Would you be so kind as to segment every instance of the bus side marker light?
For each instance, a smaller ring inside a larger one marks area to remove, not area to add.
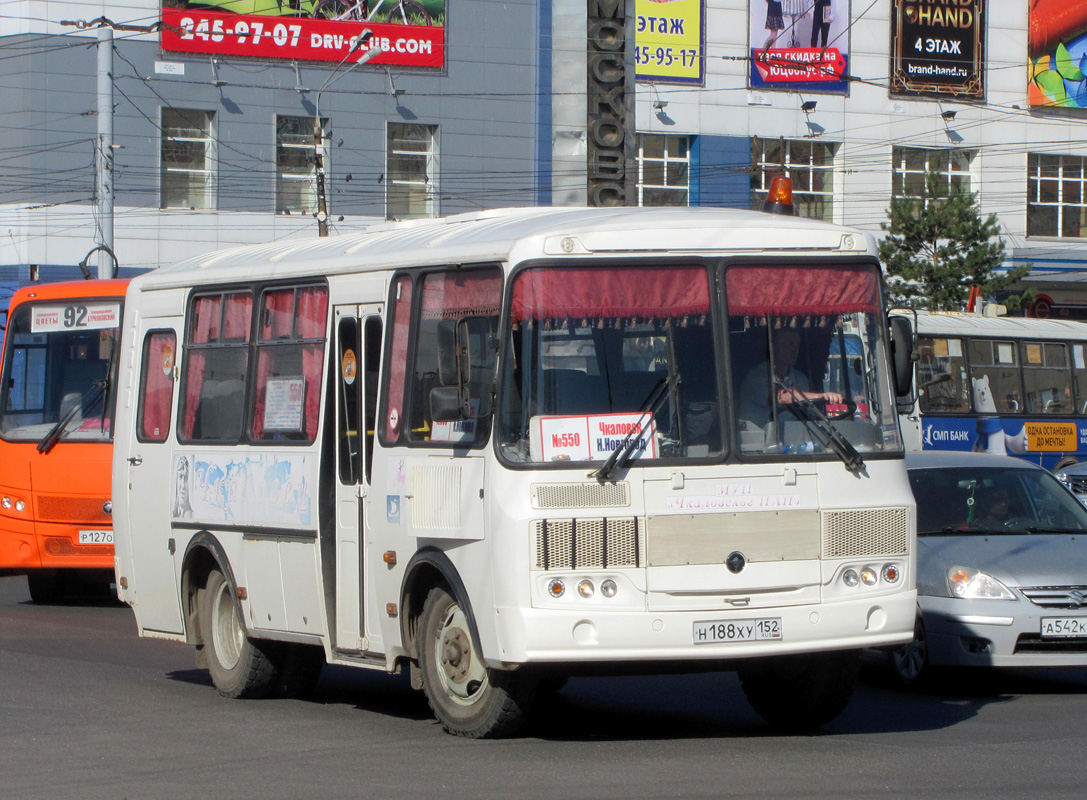
[[[396,565],[397,561],[396,551],[386,551],[383,555],[383,561],[391,567]]]
[[[237,587],[236,594],[239,599],[243,600],[247,599],[247,591],[245,587]]]
[[[395,618],[398,613],[397,605],[394,603],[386,603],[386,612],[389,617]]]
[[[562,580],[554,579],[548,583],[547,588],[548,594],[554,598],[558,598],[562,597],[565,591],[565,586]]]

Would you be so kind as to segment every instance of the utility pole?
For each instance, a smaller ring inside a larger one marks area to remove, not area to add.
[[[315,150],[314,155],[316,176],[318,236],[328,237],[328,217],[325,174],[323,154],[324,131],[320,115],[320,104],[321,94],[333,81],[334,77],[346,61],[356,52],[368,43],[373,36],[372,30],[366,28],[361,32],[344,57],[329,74],[317,92],[315,100],[314,141]],[[381,53],[381,48],[375,45],[364,53],[339,76],[342,77],[355,68]]]
[[[98,138],[95,158],[98,218],[97,223],[99,234],[96,238],[97,244],[104,248],[98,252],[98,279],[114,277],[114,259],[110,256],[114,251],[114,201],[113,108],[113,28],[108,25],[103,25],[97,29],[97,122]]]

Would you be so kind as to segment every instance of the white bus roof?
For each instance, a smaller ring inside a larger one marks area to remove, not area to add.
[[[1087,339],[1087,324],[1075,321],[1031,318],[1025,317],[988,317],[981,314],[960,312],[935,312],[917,311],[918,333],[992,337],[1023,338]],[[913,312],[897,312],[908,316]]]
[[[632,253],[665,253],[671,255],[741,252],[746,253],[785,252],[812,254],[875,255],[874,238],[863,231],[804,218],[720,208],[545,208],[494,209],[443,218],[382,223],[353,234],[239,247],[208,253],[147,273],[136,280],[145,288],[168,288],[252,278],[254,273],[269,277],[314,276],[412,266],[503,261],[534,256],[570,257]],[[516,252],[521,244],[528,247],[522,254]]]

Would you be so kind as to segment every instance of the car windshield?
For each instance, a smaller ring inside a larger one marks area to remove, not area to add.
[[[1052,475],[1044,470],[963,466],[954,468],[912,468],[908,473],[918,508],[918,535],[977,534],[986,533],[1026,534],[1087,531],[1087,509]]]
[[[513,280],[510,326],[502,369],[502,397],[499,421],[501,454],[512,462],[608,462],[614,453],[626,460],[705,458],[722,452],[717,375],[707,269],[691,266],[586,268],[537,268],[520,271]]]

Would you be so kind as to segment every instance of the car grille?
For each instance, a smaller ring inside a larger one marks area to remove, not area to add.
[[[1087,638],[1069,638],[1043,639],[1039,634],[1033,633],[1019,635],[1013,653],[1087,653]]]
[[[1080,585],[1076,586],[1034,587],[1020,587],[1020,591],[1034,604],[1044,608],[1063,609],[1077,609],[1087,606],[1087,585]]]
[[[1071,489],[1077,494],[1087,494],[1087,476],[1074,476],[1065,474],[1064,479]]]

